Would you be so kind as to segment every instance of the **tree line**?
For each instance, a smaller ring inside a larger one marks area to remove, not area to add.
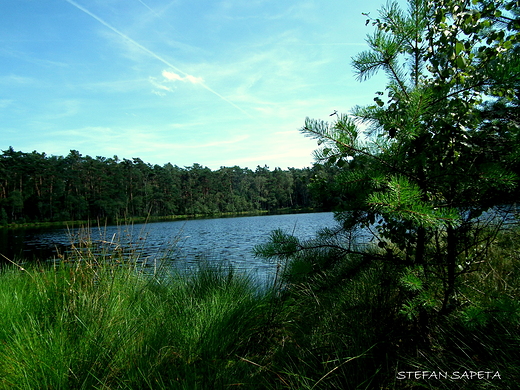
[[[294,168],[270,170],[267,166],[252,169],[235,166],[213,170],[196,163],[189,167],[180,167],[169,163],[162,166],[143,162],[140,158],[126,159],[84,156],[74,149],[66,156],[51,156],[35,151],[29,153],[16,151],[11,147],[0,155],[0,225],[14,223],[102,219],[114,220],[120,218],[229,213],[240,212],[268,211],[286,208],[304,208],[320,206],[312,197],[308,187],[312,177],[321,167],[298,169]]]

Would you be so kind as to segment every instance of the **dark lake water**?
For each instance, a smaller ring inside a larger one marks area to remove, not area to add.
[[[117,250],[125,256],[132,254],[141,263],[152,267],[165,258],[170,266],[184,269],[193,267],[204,261],[230,263],[234,268],[262,279],[271,277],[276,271],[277,264],[254,256],[253,251],[254,246],[266,242],[271,232],[277,228],[303,239],[312,238],[318,229],[336,226],[332,213],[309,213],[305,214],[292,214],[189,220],[126,225],[68,229],[0,229],[0,254],[17,262],[52,259],[61,254],[71,252],[71,244],[87,240],[93,243],[92,251],[100,255],[113,253]],[[480,219],[485,220],[501,219],[509,223],[518,224],[518,207],[514,205],[501,207],[484,214]],[[0,255],[0,264],[7,261]],[[367,236],[365,241],[371,238]]]
[[[272,230],[281,229],[300,238],[311,238],[318,229],[336,225],[332,213],[309,213],[305,214],[294,214],[205,219],[113,226],[93,227],[89,229],[30,229],[0,230],[0,253],[16,261],[37,259],[41,260],[56,257],[58,253],[70,251],[71,243],[87,238],[95,244],[95,251],[109,253],[115,249],[138,255],[140,262],[152,265],[157,261],[168,257],[171,264],[186,267],[193,266],[202,261],[223,261],[234,266],[235,269],[246,271],[263,279],[275,271],[277,265],[255,257],[252,252],[255,245],[266,242]]]

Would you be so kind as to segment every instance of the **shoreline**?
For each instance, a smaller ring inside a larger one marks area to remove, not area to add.
[[[288,208],[273,210],[262,210],[234,212],[225,212],[206,214],[192,214],[140,217],[118,218],[111,220],[106,219],[67,221],[39,222],[13,223],[15,224],[0,225],[0,229],[10,229],[47,228],[62,228],[78,226],[103,225],[110,226],[133,223],[147,223],[184,220],[207,219],[240,217],[268,215],[291,214],[322,212],[326,212],[326,210],[308,207],[306,208],[300,208],[296,209]]]

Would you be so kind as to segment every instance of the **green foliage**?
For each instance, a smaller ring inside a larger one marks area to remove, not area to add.
[[[377,17],[366,20],[377,29],[369,39],[369,50],[354,58],[354,67],[361,81],[382,70],[389,78],[385,91],[376,91],[373,106],[355,107],[351,116],[339,114],[333,123],[307,119],[302,132],[316,139],[321,147],[315,154],[325,165],[316,167],[310,190],[336,209],[337,227],[322,230],[311,240],[300,240],[285,231],[273,231],[269,242],[256,248],[256,254],[280,262],[275,288],[260,294],[248,281],[231,272],[202,269],[195,276],[159,274],[91,257],[88,251],[78,251],[85,261],[64,262],[58,267],[4,269],[0,279],[0,388],[198,388],[345,389],[396,388],[517,389],[520,375],[520,240],[514,223],[505,229],[497,206],[517,200],[519,167],[518,66],[519,23],[518,1],[410,0],[407,12],[390,2]],[[169,202],[173,193],[184,199],[178,210],[206,208],[213,197],[210,171],[198,165],[184,171],[171,166],[156,170],[137,160],[110,163],[124,172],[131,199],[127,207],[135,213],[159,202]],[[99,164],[76,153],[56,162],[85,175],[69,175],[69,182],[61,182],[51,175],[45,178],[56,188],[83,189],[64,191],[70,201],[91,207],[90,198],[102,209],[117,209],[117,203],[89,196],[102,192],[88,177]],[[281,190],[297,182],[295,174],[259,167],[253,176],[246,173],[248,188],[257,190],[252,197],[239,199],[268,208],[292,199],[293,193]],[[397,371],[466,371],[499,371],[501,380],[399,380]],[[22,170],[16,170],[15,181],[0,177],[11,196],[0,201],[9,218],[22,218],[28,199]],[[177,174],[183,178],[162,194],[155,184]],[[222,170],[222,182],[233,194],[237,176],[229,170]],[[4,152],[4,160],[15,166],[26,157],[11,149]],[[35,192],[50,189],[34,180]],[[37,206],[56,211],[48,203]],[[33,154],[34,161],[46,160]],[[364,135],[360,123],[368,127]]]
[[[318,232],[314,240],[299,241],[280,231],[256,251],[260,255],[281,259],[288,294],[301,306],[314,305],[300,323],[307,335],[334,329],[361,352],[375,344],[386,360],[368,359],[374,371],[356,376],[356,385],[343,381],[342,388],[439,388],[516,388],[513,380],[486,383],[405,381],[387,379],[400,370],[481,370],[486,361],[486,368],[508,373],[508,379],[516,376],[520,359],[517,349],[520,332],[518,320],[518,240],[509,238],[516,220],[505,226],[505,218],[512,218],[511,210],[505,213],[502,205],[516,203],[519,195],[520,153],[519,86],[520,8],[517,1],[410,0],[405,11],[395,2],[388,3],[375,18],[366,15],[375,32],[367,38],[369,49],[352,59],[356,76],[361,82],[382,71],[388,78],[387,87],[375,92],[374,103],[365,107],[354,107],[350,115],[337,114],[332,122],[306,118],[302,133],[317,140],[316,159],[334,174],[320,176],[312,187],[333,204],[338,227]],[[310,387],[317,365],[308,370],[300,370],[302,386]],[[349,349],[337,348],[332,354],[339,357],[353,356]],[[359,332],[358,339],[351,340],[342,323]],[[352,375],[348,368],[336,366],[335,370]],[[358,290],[360,279],[365,283],[365,291]],[[330,388],[341,388],[339,382],[331,382]],[[384,334],[378,333],[380,327],[391,330]],[[387,380],[381,379],[380,372],[386,372]]]
[[[353,66],[359,80],[363,81],[381,71],[388,76],[387,90],[375,92],[374,105],[354,108],[351,115],[338,115],[333,123],[307,119],[301,132],[316,139],[321,147],[315,155],[318,160],[338,167],[339,172],[332,180],[330,187],[341,191],[336,207],[338,220],[346,230],[369,226],[379,247],[391,262],[403,265],[418,264],[426,267],[421,279],[428,289],[439,289],[436,299],[442,299],[442,312],[446,311],[456,296],[458,268],[467,273],[471,269],[463,265],[474,260],[469,254],[479,245],[488,248],[494,236],[481,230],[476,218],[491,208],[515,199],[518,194],[519,157],[517,153],[520,129],[517,115],[512,114],[518,107],[519,80],[517,48],[520,41],[518,14],[508,2],[476,2],[471,3],[454,0],[433,1],[410,0],[408,11],[404,11],[394,2],[382,8],[378,18],[366,20],[376,28],[367,41],[370,48],[354,58]],[[489,112],[491,107],[502,107],[506,117],[498,119]],[[369,127],[364,137],[358,126],[360,122]]]
[[[278,168],[271,170],[266,167],[259,167],[254,171],[247,168],[233,167],[223,167],[214,171],[199,164],[182,168],[168,164],[163,166],[147,164],[138,158],[120,160],[116,155],[112,158],[83,156],[75,150],[67,156],[47,156],[43,153],[22,153],[11,148],[0,154],[0,211],[0,223],[4,225],[11,223],[81,220],[107,220],[114,221],[134,217],[147,217],[248,212],[289,208],[297,209],[318,206],[311,198],[308,187],[313,170],[308,168],[282,170]]]
[[[367,201],[368,205],[372,207],[374,211],[383,215],[392,215],[394,218],[405,221],[410,221],[416,225],[425,227],[434,226],[440,226],[458,223],[458,214],[456,210],[444,208],[440,209],[431,203],[423,201],[423,195],[418,185],[402,177],[392,177],[386,184],[387,190],[383,192],[374,192],[368,196]]]
[[[345,231],[321,231],[315,239],[301,241],[284,232],[276,232],[276,242],[271,241],[257,248],[257,253],[276,258],[276,247],[285,257],[283,279],[287,339],[270,367],[281,375],[289,388],[354,388],[388,388],[407,389],[414,386],[430,388],[483,389],[515,389],[520,357],[517,349],[520,345],[519,296],[518,230],[501,232],[487,255],[487,261],[474,265],[473,272],[460,273],[459,304],[446,316],[437,315],[443,302],[439,302],[442,280],[426,276],[433,271],[428,265],[400,266],[363,247],[345,244]],[[431,381],[395,380],[397,371],[462,371],[492,370],[501,374],[501,380],[460,381],[454,380]],[[291,248],[296,249],[292,257],[287,258],[287,251]]]
[[[404,272],[399,281],[403,288],[407,290],[407,291],[418,292],[423,290],[423,282],[421,278],[423,272],[422,267],[417,267],[417,270],[406,268]]]

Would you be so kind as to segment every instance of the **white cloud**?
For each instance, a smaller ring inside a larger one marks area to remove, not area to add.
[[[171,81],[177,80],[182,81],[183,79],[181,76],[173,72],[170,72],[165,70],[165,71],[162,72],[163,77]]]
[[[161,75],[166,79],[170,81],[177,81],[175,80],[182,81],[186,81],[190,82],[194,84],[201,83],[203,83],[204,80],[200,77],[196,77],[191,75],[187,75],[183,77],[173,72],[164,70]]]
[[[165,78],[161,81],[154,77],[150,76],[149,79],[154,88],[151,92],[159,96],[165,96],[167,92],[173,92],[174,88],[164,84],[166,83],[176,81],[189,82],[193,84],[203,84],[203,79],[200,77],[196,77],[191,75],[187,75],[183,77],[178,74],[171,71],[164,70],[161,75]]]

